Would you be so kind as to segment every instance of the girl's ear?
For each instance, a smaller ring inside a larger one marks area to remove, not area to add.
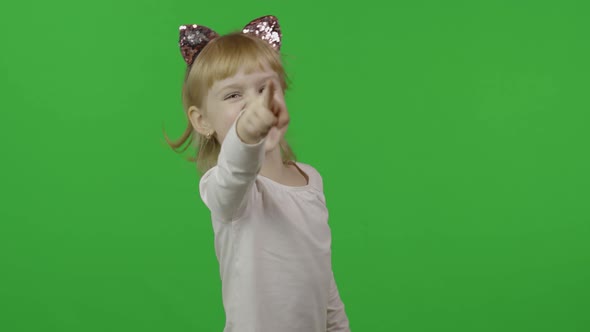
[[[203,110],[198,108],[195,106],[190,106],[188,110],[188,116],[191,123],[193,127],[196,131],[202,135],[206,135],[212,131],[212,127],[206,117]]]

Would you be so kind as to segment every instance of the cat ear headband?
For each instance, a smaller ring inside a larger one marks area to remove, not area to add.
[[[187,65],[191,66],[195,59],[205,46],[212,40],[220,36],[218,33],[205,26],[194,24],[182,25],[178,28],[180,33],[179,44],[181,53]],[[242,29],[242,33],[255,36],[269,43],[275,50],[280,51],[282,35],[277,17],[270,15],[257,18],[251,21]]]

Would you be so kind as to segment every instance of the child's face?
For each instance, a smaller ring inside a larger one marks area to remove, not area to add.
[[[240,71],[235,75],[219,81],[216,81],[210,89],[205,99],[205,105],[207,112],[207,119],[209,123],[215,131],[220,142],[222,143],[229,129],[242,109],[250,102],[263,92],[263,88],[271,78],[274,81],[275,87],[281,87],[278,74],[268,68],[263,71],[258,71],[248,74]],[[286,131],[287,125],[283,129],[279,130],[275,127],[270,130],[265,143],[265,152],[275,149]],[[275,100],[284,105],[284,96],[281,88],[275,89]]]

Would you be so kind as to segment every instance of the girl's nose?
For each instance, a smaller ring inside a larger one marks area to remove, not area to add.
[[[249,104],[252,103],[255,99],[259,97],[256,92],[252,92],[250,91],[244,93],[244,99],[243,97],[244,103],[243,109],[244,108]]]

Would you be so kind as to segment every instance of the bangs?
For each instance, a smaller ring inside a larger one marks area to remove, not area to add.
[[[217,39],[211,42],[199,55],[194,64],[199,68],[198,72],[199,80],[208,91],[216,81],[225,79],[234,75],[240,70],[244,70],[246,74],[267,69],[273,70],[280,76],[284,75],[283,69],[280,60],[279,54],[262,40],[243,34],[240,32],[236,32]]]

